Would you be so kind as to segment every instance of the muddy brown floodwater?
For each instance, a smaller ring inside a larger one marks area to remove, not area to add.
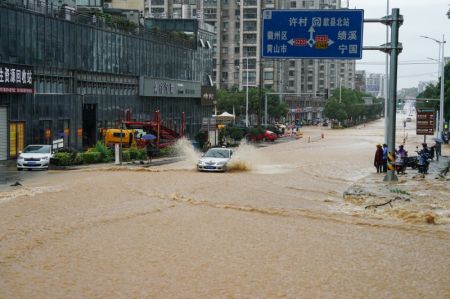
[[[330,130],[317,127],[304,129],[304,138],[257,148],[245,144],[235,151],[235,163],[228,173],[200,173],[195,171],[196,152],[185,147],[185,161],[166,165],[144,168],[134,166],[91,168],[64,172],[50,171],[49,175],[24,182],[24,186],[0,191],[0,298],[318,298],[450,298],[450,241],[449,206],[448,181],[444,181],[437,192],[426,190],[433,199],[421,206],[419,202],[401,203],[402,210],[437,209],[441,219],[432,223],[423,220],[410,221],[391,211],[398,206],[368,211],[356,203],[343,199],[343,194],[350,186],[364,182],[369,178],[378,183],[382,178],[372,167],[375,144],[383,141],[383,119],[361,127],[343,130]],[[414,136],[408,139],[406,148],[412,148],[420,140]],[[419,188],[430,181],[412,180],[413,188]]]

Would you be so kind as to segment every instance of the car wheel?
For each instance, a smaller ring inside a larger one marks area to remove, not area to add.
[[[23,168],[21,168],[17,167],[17,171],[23,171]]]

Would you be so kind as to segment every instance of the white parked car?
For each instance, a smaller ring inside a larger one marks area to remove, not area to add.
[[[20,170],[27,169],[48,169],[50,160],[53,154],[51,145],[28,145],[20,154],[17,159],[17,170],[22,171]]]
[[[200,171],[210,171],[223,172],[227,170],[227,165],[231,159],[232,155],[232,150],[228,148],[210,148],[199,160],[196,168]]]

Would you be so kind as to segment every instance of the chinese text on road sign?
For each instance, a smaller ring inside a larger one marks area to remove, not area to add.
[[[352,10],[346,9],[344,10],[263,10],[262,35],[261,44],[262,48],[261,56],[264,58],[313,58],[354,59],[362,59],[363,23],[364,10]]]

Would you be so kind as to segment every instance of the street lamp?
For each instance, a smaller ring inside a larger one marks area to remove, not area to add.
[[[249,124],[248,119],[248,99],[249,101],[248,96],[249,98],[248,89],[249,77],[248,60],[249,58],[247,54],[246,61],[247,59],[246,64],[246,118],[245,123],[246,121],[246,126],[247,128]]]
[[[339,81],[339,103],[343,102],[342,101],[342,78],[340,78]]]
[[[440,64],[439,62],[441,78],[440,95],[440,100],[439,121],[439,132],[443,132],[444,122],[444,67],[445,69],[444,62],[444,47],[446,42],[444,36],[443,34],[442,41],[426,36],[420,36],[420,37],[432,40],[438,43],[439,45],[439,54]],[[442,46],[442,51],[441,49]]]

